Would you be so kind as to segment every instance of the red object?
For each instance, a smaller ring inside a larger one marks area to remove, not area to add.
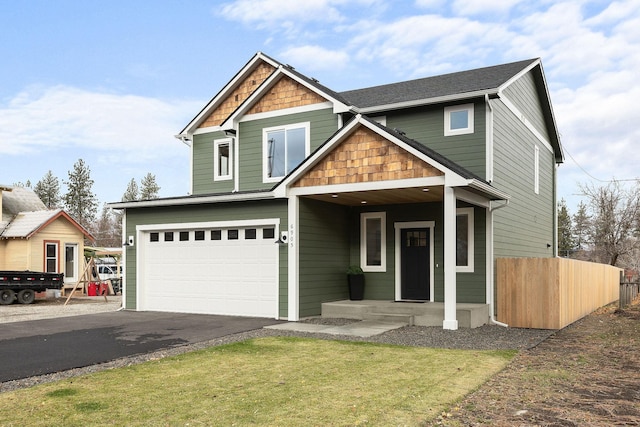
[[[99,286],[98,291],[98,295],[100,296],[104,295],[108,295],[109,290],[108,285],[107,283],[100,283]]]
[[[88,286],[87,293],[88,296],[97,296],[98,285],[94,282],[90,282]]]

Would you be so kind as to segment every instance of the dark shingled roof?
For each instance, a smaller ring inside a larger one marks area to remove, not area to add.
[[[342,92],[339,94],[350,104],[360,108],[372,107],[400,103],[479,91],[487,91],[498,88],[537,59],[530,59],[522,61],[471,70],[401,82]]]

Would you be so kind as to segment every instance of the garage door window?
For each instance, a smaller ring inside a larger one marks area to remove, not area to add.
[[[231,229],[226,233],[228,233],[227,236],[228,240],[238,240],[239,236],[239,233],[237,229]]]
[[[179,233],[179,240],[182,241],[188,241],[189,239],[189,232],[187,231],[183,231]]]
[[[151,233],[150,234],[150,242],[158,242],[159,240],[159,233],[157,232],[153,232]]]
[[[263,231],[263,239],[271,239],[275,238],[275,229],[273,228],[264,228]]]
[[[169,241],[173,241],[174,239],[174,233],[172,232],[165,232],[164,235],[164,241],[168,242]]]
[[[256,239],[257,232],[256,234],[256,230],[257,231],[254,227],[254,229],[246,229],[245,232],[245,239],[248,240],[252,240]]]
[[[194,231],[194,240],[198,241],[202,241],[205,240],[205,231],[203,230],[198,230]]]

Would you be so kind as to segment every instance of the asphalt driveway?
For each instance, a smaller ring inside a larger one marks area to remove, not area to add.
[[[118,358],[142,354],[178,346],[211,340],[228,335],[257,329],[282,322],[271,319],[205,315],[147,312],[120,311],[50,319],[0,324],[0,382],[14,380],[107,362]]]

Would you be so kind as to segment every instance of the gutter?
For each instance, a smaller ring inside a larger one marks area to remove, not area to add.
[[[160,199],[141,201],[108,203],[107,206],[116,209],[138,208],[149,207],[161,207],[185,205],[190,205],[216,203],[226,202],[276,199],[275,194],[271,191],[267,192],[255,193],[238,193],[218,195],[208,196],[200,196],[182,197],[166,199]]]
[[[492,279],[490,289],[490,323],[496,325],[504,327],[508,327],[508,325],[502,322],[497,321],[495,317],[494,306],[494,285],[495,277],[493,265],[494,261],[493,244],[493,237],[492,238],[492,243],[490,251],[491,251],[490,257],[491,261]],[[492,213],[496,210],[503,208],[509,205],[509,200],[507,199],[504,203],[500,205],[495,207],[490,205],[489,211]],[[491,236],[493,236],[493,221],[493,216],[491,216]]]

